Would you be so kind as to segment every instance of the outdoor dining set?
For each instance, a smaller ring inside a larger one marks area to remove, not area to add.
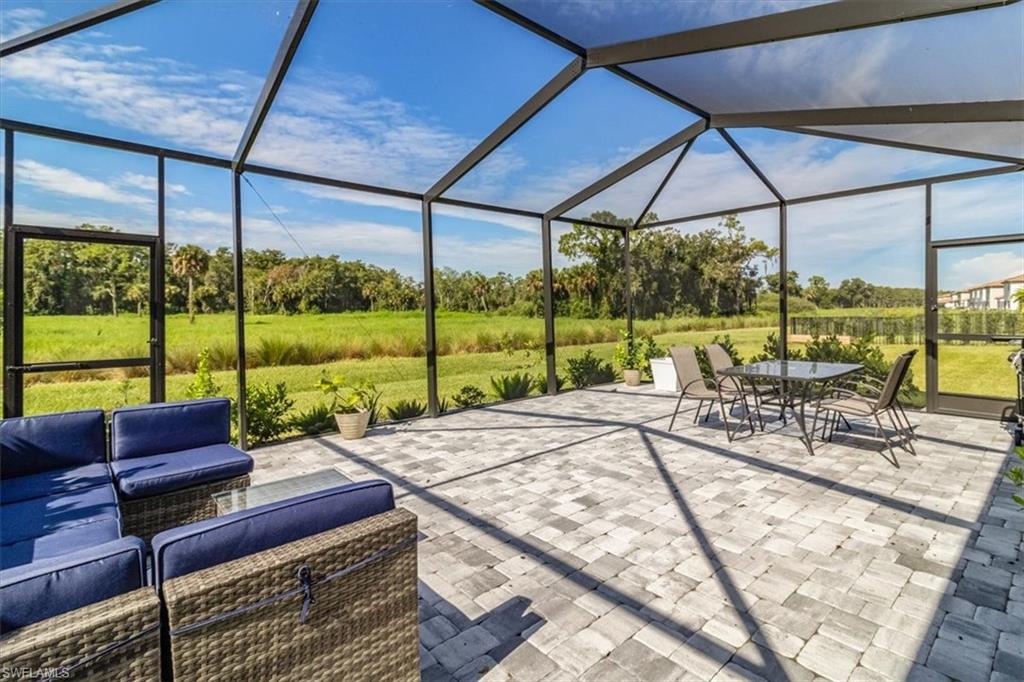
[[[906,378],[916,349],[899,355],[882,380],[866,375],[862,364],[803,361],[799,360],[768,360],[735,366],[728,352],[719,344],[708,344],[704,349],[715,378],[703,375],[695,347],[679,346],[669,348],[680,392],[669,428],[673,427],[685,397],[699,401],[693,417],[696,424],[702,413],[706,422],[709,418],[717,403],[728,440],[732,441],[740,427],[732,428],[728,418],[735,408],[740,408],[740,420],[747,423],[752,435],[756,432],[754,419],[764,431],[763,408],[773,407],[778,409],[780,420],[786,421],[788,413],[792,415],[808,453],[814,456],[814,441],[819,436],[829,442],[841,424],[851,429],[849,419],[870,419],[884,442],[894,466],[899,466],[894,447],[894,443],[914,454],[914,431],[899,398],[899,392]],[[887,418],[893,430],[892,438],[887,432],[882,417]],[[808,408],[813,409],[813,415],[808,416]],[[702,412],[707,402],[707,413]]]

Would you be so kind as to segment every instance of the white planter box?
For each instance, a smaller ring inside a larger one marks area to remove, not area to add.
[[[677,392],[680,390],[674,366],[671,357],[664,358],[652,358],[650,362],[655,388],[657,390],[672,392]]]

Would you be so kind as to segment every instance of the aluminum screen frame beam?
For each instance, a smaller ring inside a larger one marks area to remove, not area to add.
[[[638,215],[630,229],[634,230],[638,228],[644,219],[650,212],[659,197],[694,144],[695,138],[690,140],[686,143],[667,173],[647,203]],[[627,230],[624,236],[628,238],[629,230]]]
[[[477,4],[559,46],[568,51],[585,58],[588,51],[580,45],[532,20],[501,3],[493,0],[474,0]],[[612,66],[604,67],[616,75],[706,120],[710,114],[702,109],[655,85],[618,66]]]
[[[7,57],[17,53],[97,25],[154,4],[160,0],[119,0],[51,25],[11,39],[0,44],[0,58]]]
[[[583,57],[576,57],[524,103],[431,187],[424,194],[424,200],[430,202],[442,195],[508,139],[581,76],[585,71]]]
[[[912,3],[889,0],[859,0],[834,2],[636,40],[620,42],[587,50],[587,67],[605,67],[714,51],[858,29],[955,13],[1012,4],[1018,0],[922,0]]]
[[[795,127],[774,127],[770,129],[793,133],[888,147],[967,158],[1013,164],[1024,164],[1024,157],[1020,157],[971,151],[962,149],[942,147],[933,145],[886,139],[849,133],[794,126]]]
[[[239,143],[232,161],[232,167],[237,173],[241,171],[270,109],[317,7],[319,0],[298,0],[297,4],[278,49],[261,91]]]
[[[545,218],[550,220],[560,217],[565,213],[658,159],[696,137],[707,129],[707,123],[702,118],[609,173],[554,207],[545,213]]]
[[[979,178],[1024,171],[1024,164],[1019,164],[944,175],[934,176],[918,179],[818,194],[786,199],[784,203],[790,206],[828,200],[910,188]],[[672,225],[717,217],[729,214],[738,214],[778,207],[783,202],[769,202],[760,204],[749,205],[661,220],[643,225],[640,229]]]
[[[853,107],[712,114],[709,127],[722,128],[764,127],[769,128],[803,126],[906,124],[981,122],[1009,122],[1024,121],[1024,100],[891,105],[870,107]]]
[[[761,182],[776,198],[780,202],[784,203],[786,199],[770,181],[766,176],[731,136],[725,128],[717,130],[719,134],[747,166],[758,178]]]

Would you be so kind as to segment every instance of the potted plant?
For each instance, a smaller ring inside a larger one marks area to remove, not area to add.
[[[341,436],[347,440],[363,438],[371,420],[376,393],[374,385],[365,381],[352,384],[342,376],[335,376],[332,380],[323,375],[318,383],[318,387],[324,394],[332,396],[331,409],[334,415]]]
[[[641,373],[648,365],[649,359],[658,355],[660,351],[652,336],[646,335],[637,340],[630,331],[622,331],[622,341],[616,346],[615,359],[622,370],[625,384],[631,387],[639,386],[641,382]]]

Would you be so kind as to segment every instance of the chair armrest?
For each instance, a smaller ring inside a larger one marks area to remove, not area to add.
[[[50,673],[54,678],[64,677],[130,681],[144,679],[160,679],[160,604],[153,588],[141,588],[136,590],[35,623],[6,634],[0,641],[0,676],[25,670]]]
[[[414,679],[418,676],[417,516],[404,509],[394,509],[312,536],[165,581],[163,587],[173,671],[175,679],[213,679],[223,672],[225,641],[233,642],[233,675],[241,679],[266,679],[286,676],[344,679]]]

